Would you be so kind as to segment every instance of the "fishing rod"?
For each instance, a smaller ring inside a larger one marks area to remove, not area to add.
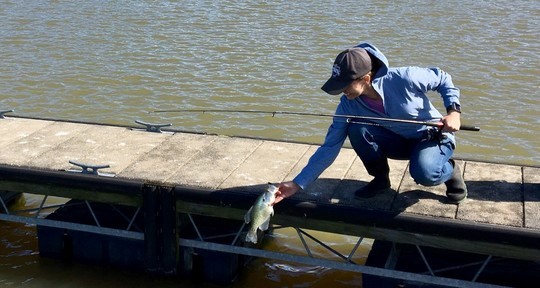
[[[265,114],[271,114],[273,118],[276,115],[292,115],[303,116],[326,117],[346,118],[347,123],[351,123],[368,124],[368,123],[358,122],[354,120],[382,121],[400,123],[417,124],[440,128],[441,128],[445,125],[441,122],[434,122],[415,120],[411,120],[391,118],[375,117],[368,116],[346,115],[335,114],[317,113],[299,112],[277,111],[251,110],[214,109],[173,109],[169,110],[158,110],[148,112],[150,113],[195,113],[193,112],[202,113],[242,113]],[[461,125],[459,130],[474,131],[480,131],[480,128],[476,126],[465,125]]]

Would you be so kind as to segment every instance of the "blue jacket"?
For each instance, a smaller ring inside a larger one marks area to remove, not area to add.
[[[373,110],[366,105],[360,97],[349,101],[343,94],[337,107],[335,114],[342,115],[352,115],[438,122],[442,117],[441,113],[434,107],[426,95],[427,91],[436,91],[441,95],[445,108],[453,102],[459,104],[459,89],[454,86],[450,75],[439,68],[431,68],[409,67],[390,68],[386,57],[373,45],[366,43],[362,43],[356,46],[363,48],[378,60],[380,66],[373,78],[372,85],[382,98],[385,114]],[[347,137],[347,131],[348,125],[357,125],[347,123],[345,118],[334,117],[323,144],[318,149],[312,156],[306,166],[293,180],[303,189],[318,178],[326,168],[332,164],[338,155]],[[377,123],[383,124],[386,128],[407,139],[421,139],[429,127],[424,125],[399,123],[385,121]],[[453,133],[445,133],[445,134],[455,147],[455,139]]]

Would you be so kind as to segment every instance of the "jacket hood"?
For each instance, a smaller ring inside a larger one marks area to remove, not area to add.
[[[389,65],[388,61],[385,55],[377,48],[373,45],[369,43],[365,42],[366,43],[361,43],[354,47],[359,47],[365,49],[368,53],[371,58],[372,62],[373,69],[372,70],[376,72],[375,73],[374,78],[378,78],[383,76],[387,74]]]

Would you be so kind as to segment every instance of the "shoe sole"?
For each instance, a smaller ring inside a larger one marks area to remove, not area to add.
[[[467,198],[468,194],[469,193],[465,192],[465,196],[462,199],[458,200],[453,200],[451,199],[447,196],[448,201],[452,204],[459,204],[465,200]]]

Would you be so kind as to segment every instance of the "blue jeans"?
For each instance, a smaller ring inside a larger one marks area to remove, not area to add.
[[[356,124],[354,125],[349,125],[348,136],[352,146],[372,176],[375,176],[369,166],[375,167],[381,163],[387,163],[387,159],[405,160],[409,160],[410,164],[409,170],[412,177],[416,183],[426,186],[433,186],[441,184],[452,178],[453,166],[449,161],[453,154],[454,148],[453,143],[447,139],[432,139],[428,140],[418,139],[406,139],[383,127],[377,126]]]

